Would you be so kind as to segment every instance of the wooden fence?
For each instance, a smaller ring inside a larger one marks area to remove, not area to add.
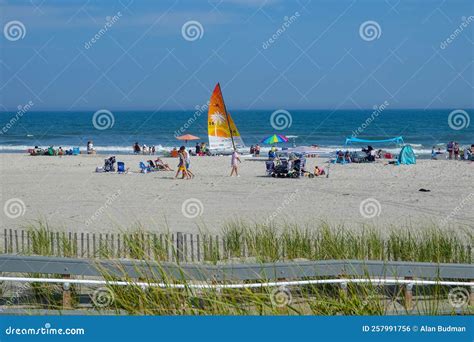
[[[175,233],[150,233],[146,232],[122,233],[100,233],[68,232],[35,231],[16,229],[4,229],[0,237],[0,254],[14,254],[29,255],[33,254],[63,257],[94,258],[112,258],[151,259],[165,261],[195,262],[206,261],[214,261],[231,254],[226,247],[225,239],[216,235],[205,234]],[[244,243],[239,256],[248,256]]]

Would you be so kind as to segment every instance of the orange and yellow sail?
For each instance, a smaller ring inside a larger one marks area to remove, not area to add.
[[[210,150],[233,150],[232,137],[236,148],[241,148],[245,146],[237,128],[228,111],[227,114],[219,82],[215,87],[210,99],[208,114],[208,124],[209,146]]]

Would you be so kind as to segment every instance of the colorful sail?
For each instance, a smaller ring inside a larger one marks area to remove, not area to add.
[[[208,124],[209,146],[210,150],[220,150],[224,151],[233,149],[232,138],[237,149],[245,147],[239,132],[229,113],[226,110],[219,82],[215,87],[210,100],[208,114]]]

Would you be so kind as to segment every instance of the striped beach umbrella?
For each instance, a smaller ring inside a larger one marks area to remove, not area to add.
[[[274,134],[262,140],[262,143],[267,144],[272,144],[284,142],[288,142],[288,138],[283,135],[280,135]]]

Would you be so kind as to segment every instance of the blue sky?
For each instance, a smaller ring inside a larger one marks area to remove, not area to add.
[[[272,0],[159,1],[52,1],[44,0],[10,1],[0,0],[2,32],[10,21],[19,21],[24,25],[23,39],[8,40],[5,31],[0,38],[1,109],[10,111],[33,100],[35,110],[94,110],[99,108],[160,110],[165,109],[189,109],[206,103],[216,82],[221,82],[227,106],[232,109],[313,108],[371,108],[388,100],[392,108],[472,108],[474,79],[474,16],[474,2],[470,0],[383,1],[317,0],[284,1]],[[182,34],[183,25],[191,21],[198,22],[202,30],[196,40]],[[376,36],[360,35],[361,25],[368,21],[376,22]],[[114,16],[118,17],[95,43],[85,46]],[[467,23],[462,32],[454,33],[463,23]],[[445,40],[454,34],[451,43]]]

